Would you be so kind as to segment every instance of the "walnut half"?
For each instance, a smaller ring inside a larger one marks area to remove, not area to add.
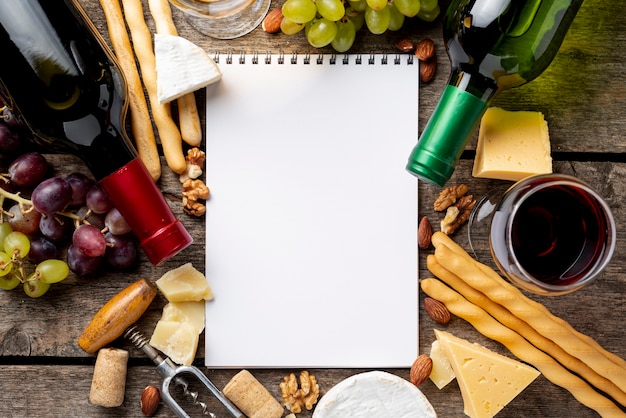
[[[182,199],[183,209],[185,213],[196,216],[202,216],[206,211],[206,206],[199,200],[208,200],[210,193],[208,188],[201,179],[187,179],[182,185]]]
[[[279,386],[281,390],[283,403],[287,410],[294,413],[301,413],[303,405],[307,410],[311,410],[317,402],[319,395],[319,388],[315,376],[306,371],[300,372],[300,387],[298,387],[298,382],[294,373],[284,377],[283,381]]]

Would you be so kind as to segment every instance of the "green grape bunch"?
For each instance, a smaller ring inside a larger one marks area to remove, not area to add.
[[[354,43],[358,31],[364,27],[374,34],[382,34],[388,31],[396,31],[402,28],[405,19],[415,17],[427,22],[433,22],[440,14],[440,8],[437,0],[286,0],[281,7],[282,17],[279,31],[290,36],[303,31],[309,44],[317,49],[331,45],[336,52],[347,52]]]

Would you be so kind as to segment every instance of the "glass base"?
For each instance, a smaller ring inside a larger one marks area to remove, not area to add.
[[[270,7],[271,0],[253,0],[248,5],[246,0],[220,0],[209,2],[202,2],[187,0],[170,0],[171,4],[184,12],[186,21],[195,29],[203,34],[216,39],[234,39],[247,34],[256,28],[264,19]]]
[[[491,190],[481,197],[474,207],[468,220],[468,241],[470,249],[476,259],[483,264],[489,264],[493,261],[489,243],[489,233],[492,215],[503,194],[510,186],[504,185]]]

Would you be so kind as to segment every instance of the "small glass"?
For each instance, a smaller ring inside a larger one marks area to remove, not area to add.
[[[185,13],[185,19],[198,31],[208,36],[218,39],[233,39],[244,35],[252,31],[262,22],[270,7],[271,0],[170,0],[171,4]]]
[[[572,176],[561,174],[548,174],[529,177],[519,181],[507,189],[496,189],[482,198],[474,208],[469,220],[469,244],[478,259],[485,257],[485,244],[488,236],[489,251],[498,268],[509,281],[521,288],[536,294],[553,296],[566,294],[580,289],[595,280],[608,264],[614,251],[616,242],[616,230],[614,218],[608,205],[597,192],[584,182]]]

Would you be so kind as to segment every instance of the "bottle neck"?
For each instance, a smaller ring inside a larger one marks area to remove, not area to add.
[[[442,186],[448,181],[454,171],[456,164],[468,142],[478,126],[483,115],[491,101],[497,93],[495,89],[470,74],[454,71],[451,76],[447,85],[417,144],[410,155],[406,169],[420,179],[429,183]]]

